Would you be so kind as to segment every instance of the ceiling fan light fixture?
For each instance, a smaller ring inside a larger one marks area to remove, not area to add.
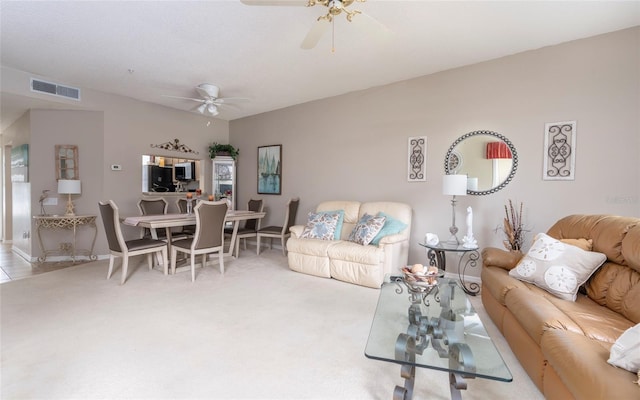
[[[204,113],[206,109],[206,104],[203,104],[197,108],[198,112],[200,112],[201,114],[205,114]]]
[[[212,116],[216,116],[220,113],[219,112],[217,108],[214,104],[210,104],[207,106],[207,110]]]

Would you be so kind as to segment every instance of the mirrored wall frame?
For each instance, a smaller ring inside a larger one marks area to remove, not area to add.
[[[142,192],[151,194],[168,193],[195,192],[199,189],[203,189],[202,168],[201,159],[190,159],[166,156],[152,155],[142,155]]]
[[[56,180],[79,180],[78,157],[78,146],[74,145],[55,145]]]
[[[464,154],[461,148],[464,141],[483,135],[488,135],[488,140],[495,141],[501,141],[508,147],[511,153],[511,164],[510,169],[504,178],[499,180],[496,184],[490,184],[488,188],[483,189],[479,187],[478,190],[467,189],[467,194],[472,195],[486,195],[494,193],[502,189],[514,178],[518,163],[518,158],[516,149],[512,142],[503,135],[493,131],[483,130],[478,130],[467,133],[458,138],[449,148],[444,160],[445,174],[464,174],[469,175],[475,171],[471,170],[467,171],[465,168],[472,168],[472,159],[482,157],[477,154]],[[463,167],[461,162],[464,156],[465,166]]]

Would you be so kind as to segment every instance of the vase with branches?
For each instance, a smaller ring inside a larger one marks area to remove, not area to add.
[[[522,247],[524,239],[525,230],[522,218],[523,206],[522,201],[518,206],[514,206],[512,201],[508,199],[508,205],[505,205],[505,217],[503,223],[503,232],[507,238],[503,242],[506,249],[512,251],[522,251]]]

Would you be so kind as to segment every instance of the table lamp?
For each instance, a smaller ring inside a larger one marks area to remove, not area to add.
[[[451,236],[447,242],[448,244],[455,245],[461,244],[456,235],[458,231],[455,221],[455,214],[456,196],[463,196],[467,194],[467,175],[445,175],[443,178],[443,194],[452,196],[451,204],[452,206],[452,225],[449,229]]]
[[[58,194],[68,194],[68,201],[66,207],[65,215],[71,216],[75,216],[73,201],[72,203],[71,196],[73,194],[81,194],[81,180],[67,180],[60,179],[58,182]]]

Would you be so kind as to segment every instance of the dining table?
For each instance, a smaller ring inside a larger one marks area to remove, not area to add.
[[[147,228],[153,232],[158,229],[165,229],[169,257],[171,256],[172,236],[172,228],[196,225],[196,217],[194,213],[174,213],[169,214],[134,216],[130,216],[123,219],[122,223],[126,225]],[[265,217],[266,212],[259,212],[244,210],[228,210],[225,219],[225,223],[233,223],[233,229],[228,250],[223,256],[234,258],[233,253],[235,247],[239,222],[254,219],[261,219]]]

